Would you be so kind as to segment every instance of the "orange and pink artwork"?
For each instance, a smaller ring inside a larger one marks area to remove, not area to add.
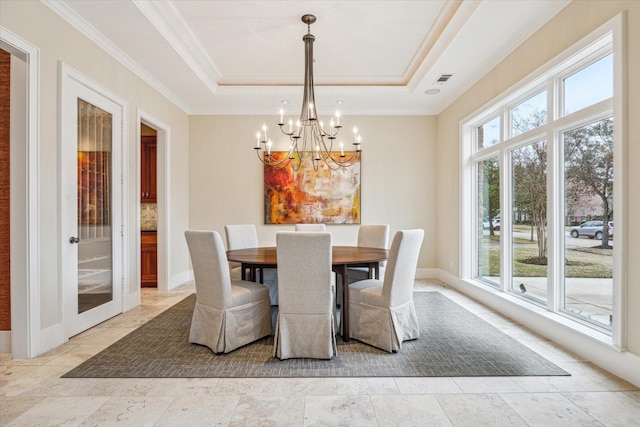
[[[291,164],[284,168],[280,169],[264,165],[264,208],[265,224],[286,224],[309,223],[342,224],[360,224],[360,159],[353,166],[332,170],[322,163],[315,171],[310,160],[306,157],[297,172],[293,170]],[[272,156],[285,156],[284,152],[271,152]]]

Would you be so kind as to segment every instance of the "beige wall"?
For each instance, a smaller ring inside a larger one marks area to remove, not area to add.
[[[633,166],[640,161],[640,145],[638,140],[640,133],[640,36],[640,1],[575,1],[569,5],[438,117],[438,214],[438,255],[437,266],[457,277],[459,266],[459,222],[461,201],[460,194],[460,141],[459,128],[461,120],[475,111],[619,13],[627,11],[627,38],[628,112],[626,117],[628,125],[627,158],[628,166],[627,219],[631,225],[640,215],[640,193],[636,190],[640,183],[640,170]],[[623,223],[622,228],[627,233],[629,245],[626,249],[627,261],[626,265],[627,319],[628,331],[626,335],[629,351],[640,356],[640,323],[640,286],[637,279],[640,275],[640,246],[635,243],[640,241],[640,230],[636,227],[626,227]],[[454,268],[449,267],[449,260],[454,260]]]
[[[125,169],[125,192],[130,207],[125,220],[130,231],[126,238],[130,267],[128,279],[129,286],[133,289],[139,288],[138,278],[136,229],[138,196],[137,186],[138,164],[137,138],[140,126],[137,122],[138,109],[145,112],[168,126],[171,132],[170,151],[168,155],[171,160],[170,200],[171,226],[169,239],[173,242],[169,258],[173,274],[187,274],[189,266],[183,234],[188,222],[188,193],[182,190],[188,186],[188,150],[189,132],[187,115],[113,58],[99,48],[39,1],[3,1],[0,5],[0,24],[39,49],[40,55],[40,141],[39,148],[40,168],[39,172],[40,234],[40,273],[41,327],[43,331],[60,325],[62,314],[60,310],[63,284],[59,282],[60,273],[59,240],[60,209],[58,185],[60,177],[58,158],[58,122],[58,97],[59,61],[64,63],[128,101],[127,133],[124,142],[129,161]]]
[[[434,117],[422,116],[343,117],[344,126],[357,125],[363,135],[361,181],[362,224],[386,223],[390,225],[392,236],[399,229],[424,228],[426,232],[418,268],[435,268],[437,249],[434,238],[436,226],[436,155],[435,146],[436,126]],[[191,142],[190,149],[190,227],[217,230],[224,236],[224,224],[252,223],[257,225],[261,244],[275,244],[275,235],[277,231],[290,229],[294,226],[264,225],[263,210],[263,168],[254,151],[255,133],[263,123],[275,123],[279,117],[249,116],[191,116],[190,121]],[[330,225],[335,244],[354,244],[357,236],[357,225]]]

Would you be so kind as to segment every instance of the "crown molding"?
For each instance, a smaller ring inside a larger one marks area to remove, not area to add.
[[[182,17],[176,10],[171,1],[159,2],[153,2],[137,0],[133,0],[133,3],[173,48],[205,86],[214,94],[218,91],[218,83],[221,73],[208,55],[198,39],[194,35]]]
[[[53,11],[86,37],[93,42],[144,81],[164,96],[171,102],[186,113],[190,113],[191,108],[188,104],[169,89],[144,68],[114,44],[99,31],[80,16],[63,1],[41,0],[42,3]]]

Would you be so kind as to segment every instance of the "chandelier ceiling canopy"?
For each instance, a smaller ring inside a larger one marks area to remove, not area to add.
[[[291,117],[285,125],[285,110],[281,109],[278,123],[281,133],[289,137],[290,143],[288,151],[276,154],[272,152],[273,142],[268,137],[266,124],[262,125],[262,130],[256,134],[256,144],[255,149],[259,159],[266,165],[280,169],[291,165],[294,170],[298,170],[305,162],[310,161],[315,171],[322,163],[333,170],[354,165],[360,159],[361,151],[361,137],[356,127],[353,128],[353,134],[351,144],[354,148],[350,151],[345,151],[345,141],[339,140],[338,135],[342,128],[340,112],[336,111],[335,115],[331,117],[327,125],[319,120],[315,100],[313,78],[313,43],[316,37],[310,33],[310,25],[316,21],[316,16],[309,14],[304,14],[301,19],[307,26],[308,32],[302,37],[305,44],[305,65],[304,90],[301,111],[299,116],[295,122]]]

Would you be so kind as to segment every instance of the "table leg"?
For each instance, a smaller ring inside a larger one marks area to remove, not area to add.
[[[347,271],[348,271],[347,265],[343,265],[342,268],[343,290],[343,298],[341,310],[342,339],[346,342],[349,341],[349,284]]]
[[[246,280],[246,273],[247,265],[244,263],[242,263],[241,266],[241,280]]]

